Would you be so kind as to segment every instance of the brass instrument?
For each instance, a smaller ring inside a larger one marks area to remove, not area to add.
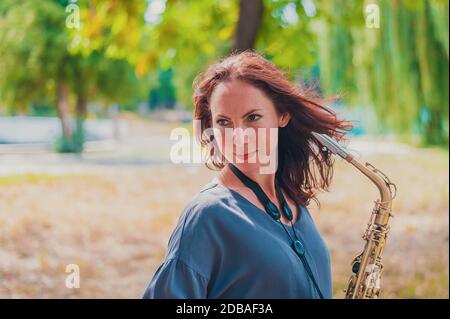
[[[364,249],[361,253],[354,258],[351,265],[353,274],[350,277],[346,291],[346,299],[355,299],[378,298],[380,293],[380,280],[383,268],[381,256],[386,242],[386,238],[390,228],[389,224],[389,218],[393,216],[391,213],[392,201],[395,197],[397,192],[396,186],[390,181],[386,175],[367,162],[363,165],[354,159],[354,157],[344,148],[328,135],[312,132],[315,138],[327,149],[333,153],[341,157],[354,166],[371,180],[377,187],[380,193],[380,199],[375,200],[375,205],[372,212],[365,232],[362,238],[366,241]]]

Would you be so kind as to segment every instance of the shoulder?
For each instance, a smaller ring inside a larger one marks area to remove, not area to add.
[[[225,192],[215,183],[208,183],[191,199],[184,209],[180,217],[180,221],[184,221],[185,227],[191,227],[205,223],[209,224],[217,219],[221,219],[225,216],[224,212],[229,208],[229,198]]]
[[[176,259],[180,260],[197,272],[208,278],[215,261],[219,260],[225,248],[223,240],[225,232],[229,229],[227,219],[229,219],[227,197],[222,188],[215,186],[210,183],[194,196],[184,209],[169,239],[167,252],[165,260]]]
[[[301,218],[304,218],[309,220],[313,222],[314,222],[313,218],[307,206],[301,205],[301,203],[298,207],[302,216]]]
[[[211,182],[202,188],[190,201],[183,210],[172,234],[169,241],[169,255],[179,255],[190,251],[194,247],[210,248],[215,244],[214,241],[218,238],[221,227],[228,215],[227,213],[229,207],[228,198],[221,188]]]

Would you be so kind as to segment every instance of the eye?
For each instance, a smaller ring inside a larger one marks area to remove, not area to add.
[[[252,122],[258,120],[260,117],[261,119],[261,116],[257,114],[252,114],[248,116],[247,119]]]
[[[220,126],[227,126],[229,123],[229,121],[225,119],[220,119],[215,122]]]

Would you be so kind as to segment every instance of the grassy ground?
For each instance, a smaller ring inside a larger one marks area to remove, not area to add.
[[[51,175],[42,173],[0,177],[0,297],[74,297],[139,298],[163,257],[170,234],[183,208],[195,193],[216,174],[201,166],[191,167],[162,165],[115,167],[88,173]],[[433,150],[418,150],[408,154],[372,155],[363,157],[385,173],[398,185],[399,193],[393,205],[394,216],[384,255],[383,298],[449,298],[449,214],[448,152]],[[375,187],[367,178],[345,162],[337,160],[331,192],[320,194],[321,209],[313,205],[309,207],[318,226],[329,245],[332,254],[334,298],[341,298],[350,272],[350,261],[364,247],[361,237],[378,193]],[[80,265],[81,289],[65,288],[65,266],[74,263]]]

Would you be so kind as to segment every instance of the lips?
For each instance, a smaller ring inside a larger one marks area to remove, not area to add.
[[[242,154],[233,153],[234,156],[241,158],[248,159],[248,157],[258,152],[257,151],[256,149],[255,151]]]
[[[234,152],[232,153],[235,155],[247,155],[252,154],[257,152],[257,150],[254,151],[250,152],[249,152],[242,154],[238,154]]]

